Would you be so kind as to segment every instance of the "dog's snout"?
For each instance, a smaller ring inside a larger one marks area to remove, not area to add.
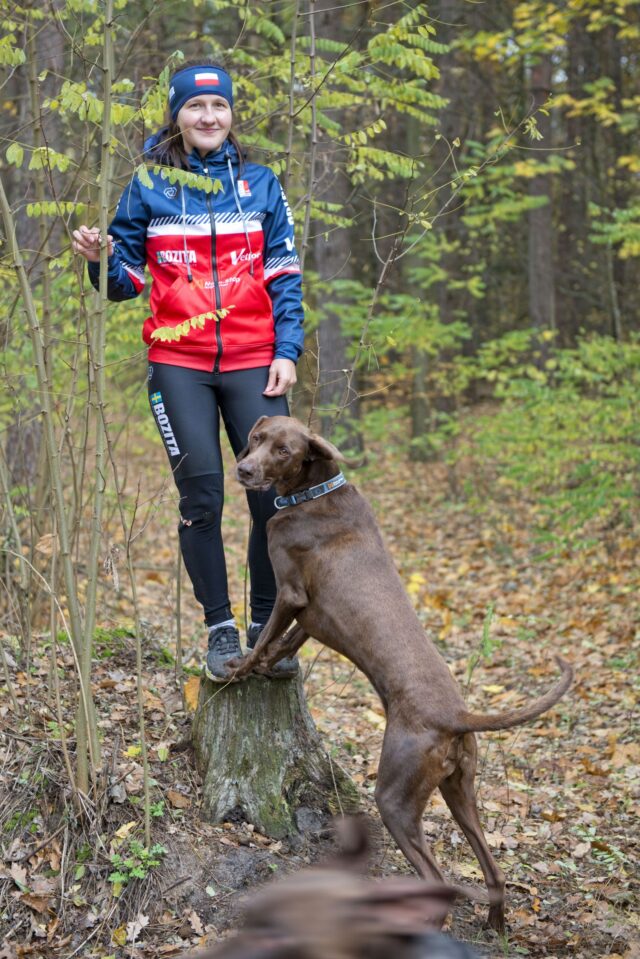
[[[237,464],[236,470],[239,477],[245,478],[249,478],[253,476],[255,472],[255,466],[252,462],[245,459]]]

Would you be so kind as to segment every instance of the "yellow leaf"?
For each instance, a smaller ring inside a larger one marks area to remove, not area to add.
[[[200,676],[190,676],[185,683],[183,691],[185,706],[191,712],[195,712],[198,703],[200,684]]]
[[[453,864],[453,868],[456,874],[465,878],[469,878],[473,879],[482,878],[482,874],[478,866],[474,864],[461,862]]]
[[[130,821],[122,826],[117,830],[115,834],[118,838],[122,839],[126,838],[130,831],[137,825],[137,821]]]
[[[128,758],[135,758],[141,755],[141,747],[136,745],[132,745],[124,751],[124,755]]]
[[[123,947],[125,946],[127,939],[127,929],[126,924],[123,924],[113,931],[112,936],[112,942],[117,945]]]
[[[501,685],[494,684],[492,685],[486,685],[481,688],[485,691],[492,694],[496,694],[504,691],[505,687]]]
[[[159,327],[151,333],[151,339],[163,342],[175,342],[189,333],[191,329],[204,328],[205,321],[212,319],[218,321],[225,318],[233,307],[231,304],[229,307],[197,315],[174,326],[167,326]]]
[[[453,617],[451,611],[447,608],[442,609],[442,618],[443,624],[438,635],[440,640],[444,640],[449,634],[453,626]]]
[[[409,595],[415,596],[419,594],[423,585],[425,585],[426,581],[423,575],[419,573],[412,573],[406,588]]]
[[[371,723],[378,728],[383,729],[385,728],[386,722],[385,718],[381,716],[375,712],[371,709],[366,709],[364,713],[365,718]]]

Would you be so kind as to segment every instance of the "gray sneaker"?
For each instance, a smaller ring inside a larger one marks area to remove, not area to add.
[[[269,677],[278,679],[291,678],[295,677],[299,670],[299,663],[298,658],[294,656],[281,659],[270,668],[267,674]],[[262,624],[251,624],[247,631],[247,649],[253,649],[254,648],[264,627]]]
[[[208,650],[205,665],[205,674],[212,682],[227,682],[230,678],[226,666],[229,661],[242,655],[238,630],[235,626],[225,625],[210,627],[208,641]]]

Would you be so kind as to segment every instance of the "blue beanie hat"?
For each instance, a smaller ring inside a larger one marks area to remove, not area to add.
[[[203,65],[192,67],[186,67],[178,71],[171,77],[169,93],[169,106],[172,118],[175,122],[178,113],[181,108],[188,100],[201,94],[218,94],[226,100],[232,108],[233,104],[233,92],[231,76],[220,67],[208,65]]]

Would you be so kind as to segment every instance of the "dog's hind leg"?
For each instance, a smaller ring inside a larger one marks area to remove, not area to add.
[[[388,724],[379,765],[375,796],[382,820],[405,856],[422,878],[443,881],[443,875],[426,841],[422,821],[422,815],[429,797],[439,784],[444,774],[443,767],[444,750],[431,734],[418,734],[408,733],[403,728],[397,736]]]
[[[499,932],[504,932],[504,875],[492,856],[482,829],[477,808],[474,786],[477,755],[477,745],[474,733],[464,734],[457,766],[453,772],[439,784],[440,791],[454,818],[466,836],[481,866],[490,897],[490,906],[487,925]]]

